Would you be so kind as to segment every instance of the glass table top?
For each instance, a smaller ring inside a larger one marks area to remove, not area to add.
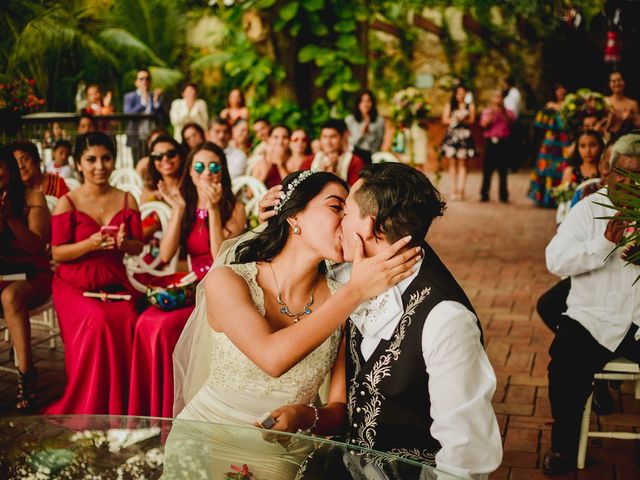
[[[72,415],[0,418],[0,478],[41,479],[140,479],[291,480],[295,479],[368,480],[395,480],[428,479],[450,480],[456,478],[425,465],[393,455],[360,448],[320,437],[280,433],[248,427],[179,420],[118,416]]]

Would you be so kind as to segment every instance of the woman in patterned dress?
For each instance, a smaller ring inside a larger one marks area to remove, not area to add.
[[[555,208],[555,202],[550,191],[561,183],[563,172],[567,164],[566,151],[571,142],[568,132],[564,128],[559,112],[561,106],[567,93],[566,88],[558,82],[555,86],[555,101],[551,101],[546,104],[544,109],[537,113],[535,121],[535,127],[540,129],[545,133],[537,156],[536,167],[531,173],[531,180],[529,196],[538,206]]]
[[[445,105],[442,115],[442,123],[448,127],[441,148],[441,153],[448,161],[451,180],[451,200],[463,200],[464,196],[467,174],[467,167],[466,163],[468,159],[475,157],[476,153],[475,144],[472,133],[471,128],[475,121],[476,109],[474,103],[467,99],[468,90],[461,84],[455,87],[450,103]]]

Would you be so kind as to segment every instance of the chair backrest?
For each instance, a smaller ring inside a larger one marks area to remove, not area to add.
[[[127,146],[127,134],[119,134],[115,136],[116,140],[117,155],[116,158],[116,169],[127,168],[134,168],[134,164],[132,150],[130,146]]]
[[[232,180],[232,190],[234,195],[238,195],[242,190],[246,188],[250,189],[252,193],[252,197],[261,197],[266,193],[267,189],[265,185],[260,181],[254,177],[247,175],[242,175],[244,176],[239,176]]]
[[[136,170],[133,168],[121,168],[113,171],[109,180],[109,183],[113,186],[124,189],[124,186],[131,184],[138,186],[142,190],[144,186],[143,180]]]
[[[577,187],[573,197],[570,203],[571,208],[579,201],[587,195],[593,192],[601,182],[601,178],[591,178],[593,179],[588,179],[580,183]]]
[[[54,196],[48,195],[45,196],[45,197],[49,211],[52,214],[57,204],[58,200],[58,198]]]
[[[73,178],[64,178],[64,180],[69,190],[73,190],[79,187],[81,184],[77,179]]]
[[[397,163],[400,161],[390,152],[381,151],[372,154],[372,164],[383,163]]]
[[[161,269],[157,268],[162,264],[159,255],[149,263],[144,260],[150,252],[151,246],[147,243],[140,254],[136,256],[125,256],[124,262],[126,267],[127,276],[132,286],[137,290],[144,293],[148,289],[146,285],[137,280],[134,274],[148,274],[156,277],[160,277],[172,274],[176,272],[178,257],[177,253],[168,265]],[[171,209],[165,202],[153,201],[144,203],[140,205],[140,211],[142,219],[154,214],[158,217],[161,227],[162,232],[166,232],[171,214]]]

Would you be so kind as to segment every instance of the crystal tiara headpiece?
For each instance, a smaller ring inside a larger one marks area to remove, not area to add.
[[[278,214],[284,205],[291,197],[295,189],[304,181],[308,178],[315,173],[320,171],[317,169],[304,170],[295,180],[288,184],[285,194],[284,198],[282,198],[279,204],[274,207],[274,211]]]

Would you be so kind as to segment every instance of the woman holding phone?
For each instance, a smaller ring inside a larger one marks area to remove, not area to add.
[[[45,409],[47,414],[126,414],[134,327],[137,319],[135,304],[135,292],[127,280],[123,259],[124,253],[136,255],[142,251],[140,215],[135,199],[130,195],[110,185],[108,180],[115,167],[115,148],[110,138],[102,132],[93,132],[78,137],[74,156],[84,184],[60,199],[52,216],[52,257],[59,265],[53,280],[53,299],[59,320],[62,340],[64,344],[67,381],[63,397]]]
[[[245,211],[241,202],[237,201],[231,190],[231,182],[224,151],[215,144],[207,142],[193,150],[187,159],[179,189],[171,189],[163,180],[158,183],[158,190],[163,199],[171,206],[172,212],[169,224],[160,244],[160,255],[163,262],[169,262],[176,253],[189,256],[192,270],[199,281],[208,271],[223,241],[244,232],[246,220]],[[194,306],[188,306],[169,311],[164,311],[152,305],[140,316],[135,329],[128,415],[172,417],[173,399],[173,374],[172,353]]]

